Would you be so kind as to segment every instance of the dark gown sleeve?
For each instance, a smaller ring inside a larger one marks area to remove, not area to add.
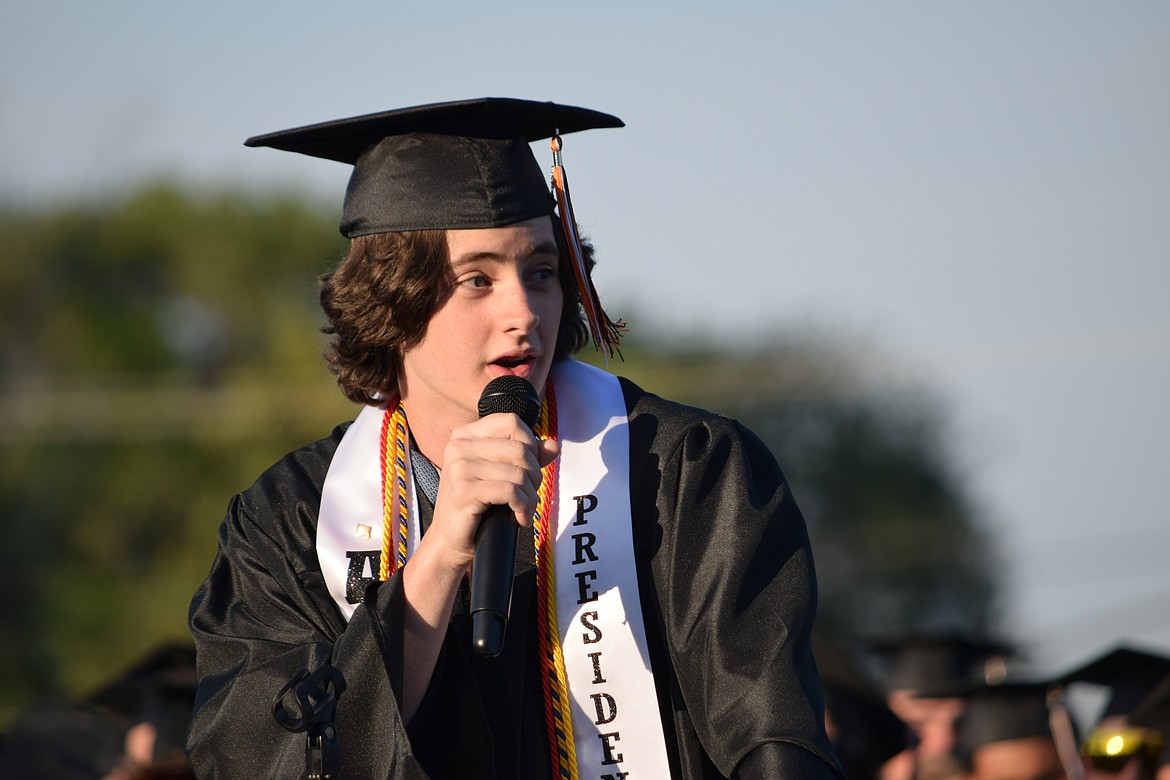
[[[664,719],[673,725],[674,770],[685,778],[842,778],[824,728],[823,695],[809,640],[816,607],[815,574],[806,528],[783,474],[768,448],[752,433],[730,419],[664,401],[625,382],[624,388],[631,411],[632,488],[636,547],[642,567],[640,581],[648,628],[667,652],[654,659]]]
[[[338,429],[333,436],[288,456],[232,501],[219,533],[219,550],[209,575],[192,600],[189,622],[197,647],[200,684],[188,742],[188,754],[199,778],[294,778],[306,776],[305,735],[284,731],[272,715],[273,696],[302,669],[315,670],[328,662],[341,671],[347,686],[339,701],[335,717],[342,743],[342,776],[370,778],[425,778],[399,715],[398,698],[401,688],[401,659],[388,648],[400,647],[404,601],[398,577],[372,589],[347,624],[332,602],[316,561],[315,531],[321,484],[343,430]]]

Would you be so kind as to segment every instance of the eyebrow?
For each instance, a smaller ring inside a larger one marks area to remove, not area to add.
[[[457,270],[465,266],[484,261],[501,261],[505,258],[497,252],[484,251],[463,255],[451,262],[451,268]],[[554,240],[529,247],[526,251],[521,253],[521,257],[526,258],[541,255],[559,256],[559,250]]]

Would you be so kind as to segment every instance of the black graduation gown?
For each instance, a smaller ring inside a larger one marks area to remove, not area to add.
[[[284,731],[272,716],[272,699],[298,671],[333,664],[347,681],[336,710],[344,778],[549,778],[533,631],[527,630],[534,614],[531,554],[518,556],[514,602],[502,656],[485,662],[470,652],[465,603],[458,604],[425,701],[408,728],[399,716],[404,599],[399,576],[372,587],[347,624],[331,598],[318,564],[314,538],[322,484],[345,425],[328,437],[288,455],[232,501],[219,532],[219,553],[191,606],[190,625],[197,645],[200,686],[187,748],[199,777],[234,778],[306,777],[305,736]],[[772,454],[754,435],[730,419],[666,401],[621,380],[630,420],[634,541],[642,606],[672,772],[677,780],[716,778],[840,778],[824,728],[822,692],[809,641],[816,603],[815,575],[805,525]]]

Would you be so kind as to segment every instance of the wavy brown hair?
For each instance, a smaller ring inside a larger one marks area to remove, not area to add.
[[[397,392],[402,353],[421,342],[433,314],[453,291],[454,279],[449,264],[445,230],[424,230],[420,231],[379,233],[353,238],[348,251],[337,267],[320,277],[320,302],[329,323],[322,331],[333,336],[324,356],[345,396],[356,403],[374,405]],[[575,354],[588,340],[588,331],[559,219],[551,217],[559,255],[559,276],[564,302],[553,361]],[[583,247],[588,269],[594,267],[593,248],[586,243]]]

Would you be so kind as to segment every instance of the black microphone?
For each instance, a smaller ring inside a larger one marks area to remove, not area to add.
[[[478,655],[494,657],[502,651],[512,595],[518,527],[511,509],[507,506],[491,506],[483,513],[477,532],[471,579],[472,644]],[[526,379],[506,374],[493,380],[483,390],[478,405],[480,418],[497,413],[515,413],[531,430],[539,419],[540,401],[534,388]]]

